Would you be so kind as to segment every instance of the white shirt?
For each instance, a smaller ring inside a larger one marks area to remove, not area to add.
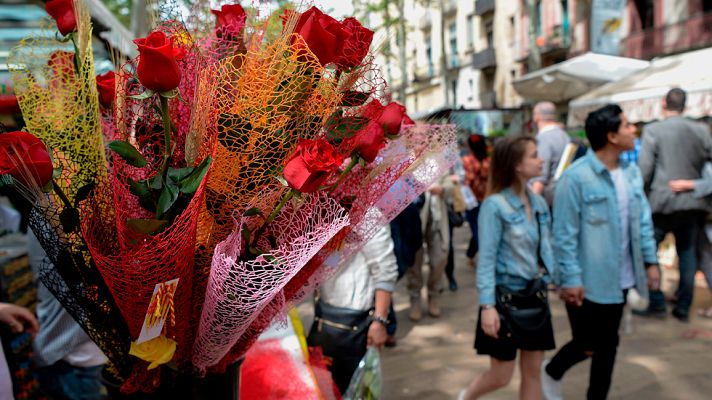
[[[621,248],[623,256],[621,272],[621,289],[627,289],[635,286],[635,280],[630,245],[630,238],[629,201],[626,188],[625,178],[621,169],[617,168],[610,172],[616,191],[618,208],[621,225]]]

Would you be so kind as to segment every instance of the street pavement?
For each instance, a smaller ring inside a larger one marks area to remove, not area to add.
[[[409,300],[404,280],[400,281],[395,296],[395,304],[399,322],[396,347],[384,349],[382,356],[384,380],[383,399],[455,399],[458,391],[468,385],[473,377],[487,370],[489,363],[488,356],[478,356],[473,348],[477,306],[475,283],[475,270],[467,266],[465,255],[470,229],[466,226],[455,229],[456,278],[460,287],[457,292],[450,292],[444,279],[445,290],[441,298],[443,314],[438,320],[425,315],[421,321],[414,324],[408,318]],[[683,400],[712,399],[712,321],[693,315],[690,324],[684,324],[671,317],[664,320],[650,320],[630,315],[628,308],[622,327],[621,341],[609,399],[648,400],[679,399]],[[585,361],[571,369],[564,378],[563,389],[565,399],[585,399],[590,361]],[[563,303],[554,295],[551,302],[557,346],[560,347],[570,339],[570,332]],[[518,399],[519,374],[517,370],[509,386],[485,397],[485,399]],[[703,280],[698,279],[693,310],[712,304],[709,292]],[[663,268],[663,286],[667,293],[672,293],[677,284],[677,274],[673,268]],[[546,357],[551,357],[554,352],[548,352]]]

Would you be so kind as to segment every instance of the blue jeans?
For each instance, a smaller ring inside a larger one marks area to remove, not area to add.
[[[687,211],[670,214],[653,214],[653,221],[656,241],[659,246],[666,234],[670,232],[674,235],[676,248],[679,260],[679,268],[680,276],[678,288],[676,292],[677,298],[675,313],[680,316],[687,316],[692,303],[694,288],[694,283],[697,266],[697,242],[699,233],[702,228],[705,213],[697,211]],[[663,292],[659,290],[650,292],[649,310],[654,312],[667,311]]]
[[[101,383],[101,373],[103,366],[89,367],[85,368],[81,367],[75,367],[61,360],[48,367],[37,368],[36,372],[42,392],[56,400],[103,400],[108,398],[106,390]]]

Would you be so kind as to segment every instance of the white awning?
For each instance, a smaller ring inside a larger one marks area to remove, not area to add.
[[[649,67],[618,81],[609,83],[573,100],[569,103],[568,126],[582,126],[588,113],[608,103],[615,103],[621,106],[631,122],[644,122],[662,119],[662,99],[671,88],[678,87],[688,92],[685,115],[695,118],[712,115],[712,75],[709,70],[712,60],[712,48],[708,48],[652,60]]]
[[[590,52],[525,75],[513,82],[514,89],[523,97],[530,100],[560,102],[572,99],[608,82],[624,77],[647,67],[649,63],[642,60],[592,53]]]

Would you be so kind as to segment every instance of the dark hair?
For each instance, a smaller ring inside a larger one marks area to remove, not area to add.
[[[496,142],[494,148],[488,180],[487,196],[501,192],[504,189],[513,185],[516,180],[516,166],[523,160],[528,143],[532,143],[536,144],[536,140],[532,137],[528,136],[514,136],[510,137],[506,137]]]
[[[613,132],[618,132],[621,124],[621,115],[623,111],[618,105],[613,104],[609,104],[588,114],[585,123],[585,127],[586,135],[592,149],[596,151],[604,147],[608,142],[608,133]]]
[[[665,101],[666,109],[670,111],[679,112],[681,113],[684,110],[686,101],[686,92],[679,88],[673,88],[666,94]]]
[[[481,161],[487,158],[487,145],[485,136],[477,134],[469,135],[467,142],[468,146],[473,154],[475,158]]]

